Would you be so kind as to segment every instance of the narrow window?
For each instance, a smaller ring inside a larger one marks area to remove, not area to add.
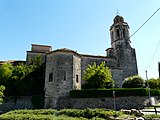
[[[125,29],[123,29],[123,35],[125,39]]]
[[[52,82],[53,80],[53,73],[50,73],[49,76],[49,82]]]
[[[66,72],[64,72],[63,77],[64,81],[66,81]]]
[[[117,24],[119,21],[118,17],[116,20]]]
[[[120,36],[119,29],[117,29],[117,36],[119,39]]]
[[[78,84],[79,80],[79,77],[76,73],[76,81]]]
[[[111,40],[114,41],[114,34],[112,30],[111,35]]]

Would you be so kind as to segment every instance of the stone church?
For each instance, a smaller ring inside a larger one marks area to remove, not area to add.
[[[106,49],[106,56],[100,56],[84,54],[76,53],[78,52],[68,49],[64,48],[62,49],[52,50],[52,47],[43,45],[32,44],[32,48],[31,51],[27,51],[27,58],[26,62],[28,62],[30,58],[31,58],[39,54],[41,55],[43,60],[46,64],[45,75],[45,88],[44,86],[45,94],[45,107],[48,108],[46,107],[56,108],[58,101],[58,99],[63,97],[67,97],[69,93],[70,92],[68,91],[81,89],[81,85],[84,83],[82,79],[83,75],[83,71],[88,67],[88,64],[93,65],[93,63],[99,64],[104,61],[105,61],[107,66],[110,68],[112,75],[113,79],[115,82],[115,87],[121,87],[124,79],[130,76],[137,75],[138,73],[137,67],[136,54],[135,49],[131,47],[130,43],[129,26],[127,22],[125,22],[123,17],[118,15],[113,19],[113,23],[110,28],[111,46],[111,48]]]

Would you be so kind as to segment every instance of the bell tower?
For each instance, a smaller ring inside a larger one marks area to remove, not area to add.
[[[106,50],[107,52],[107,56],[111,58],[113,58],[117,60],[117,68],[123,71],[123,78],[126,78],[130,76],[137,75],[138,73],[137,65],[136,54],[135,49],[131,47],[130,43],[129,26],[127,22],[125,22],[123,17],[118,15],[117,14],[113,20],[113,23],[110,28],[111,47]]]
[[[121,16],[118,15],[114,18],[113,23],[113,24],[110,28],[111,43],[111,47],[115,50],[120,48],[121,47],[125,47],[130,48],[130,44],[129,31],[129,26],[127,22],[124,22],[124,18]]]

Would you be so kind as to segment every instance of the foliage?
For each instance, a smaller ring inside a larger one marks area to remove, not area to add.
[[[34,66],[32,67],[35,68],[39,68],[42,64],[42,58],[40,54],[38,54],[38,55],[34,57],[29,60],[30,65]]]
[[[108,67],[106,65],[105,67],[105,62],[102,62],[98,67],[94,62],[94,65],[93,66],[89,65],[88,64],[88,68],[84,71],[84,75],[83,80],[87,81],[88,86],[92,86],[92,88],[112,88],[114,85],[114,81],[113,81],[111,73]]]
[[[3,92],[5,89],[5,87],[1,85],[0,88],[0,104],[4,103],[3,102],[4,93]]]
[[[87,108],[83,110],[73,109],[64,109],[59,112],[58,115],[66,115],[72,117],[81,117],[85,118],[90,119],[97,117],[102,119],[106,119],[108,120],[111,118],[108,116],[114,116],[116,114],[115,111],[104,109],[91,109]],[[118,116],[122,114],[123,113],[119,112],[117,114]]]
[[[125,88],[141,88],[145,87],[145,83],[144,79],[137,75],[134,75],[136,76],[132,76],[127,78],[123,81],[122,87]]]
[[[115,118],[112,116],[117,115],[118,117],[119,118],[124,119],[124,117],[128,119],[131,117],[130,115],[126,115],[121,112],[117,111],[116,112],[111,110],[103,109],[90,109],[88,108],[83,110],[77,109],[69,109],[55,110],[51,109],[33,110],[17,110],[11,111],[7,113],[0,115],[0,119],[3,120],[27,120],[25,119],[34,120],[107,120],[112,120]],[[160,117],[160,115],[157,115],[154,114],[150,115],[143,115],[142,117],[145,119],[159,119]],[[135,119],[135,116],[133,116],[132,115],[132,119]]]
[[[88,89],[84,90],[86,89],[82,90],[76,90],[70,91],[70,97],[73,98],[95,98],[108,97],[112,97],[113,95],[113,91],[115,91],[115,95],[116,97],[129,96],[148,96],[148,89],[144,88],[114,88],[110,89],[98,89],[100,90],[95,89],[91,89],[87,90]],[[160,90],[156,89],[150,89],[150,94],[153,96],[157,96],[155,95],[159,96],[160,94]]]
[[[40,55],[38,55],[31,59],[31,63],[29,65],[19,64],[15,66],[14,66],[10,63],[6,63],[1,65],[0,68],[0,85],[4,85],[6,87],[5,94],[9,96],[29,95],[36,94],[42,94],[44,90],[43,91],[44,83],[44,70],[45,68],[43,64],[42,63],[42,59]]]
[[[24,84],[25,78],[25,77],[31,73],[33,71],[31,67],[23,64],[18,64],[20,65],[14,66],[13,72],[12,70],[12,75],[6,86],[7,90],[6,88],[6,94],[9,95],[15,96],[19,95],[23,95],[23,93],[25,93],[26,88],[27,84]]]
[[[23,64],[18,64],[20,65],[15,66],[13,71],[12,74],[12,79],[16,80],[20,80],[24,79],[27,75],[33,71],[31,67],[32,66],[27,66]]]
[[[146,120],[146,119],[151,120],[159,120],[160,119],[160,115],[153,114],[149,115],[150,114],[146,115],[143,115],[143,118]]]
[[[89,120],[87,119],[94,120],[103,120],[107,119],[108,120],[112,120],[114,115],[120,116],[124,114],[121,112],[117,112],[105,109],[90,109],[88,108],[83,110],[77,109],[70,109],[54,110],[50,109],[40,110],[16,110],[0,115],[0,119],[3,120],[21,120],[26,119],[43,120],[76,120]]]
[[[160,81],[157,80],[159,79],[157,79],[152,78],[148,80],[149,87],[152,89],[156,89],[160,88]]]
[[[8,81],[11,77],[12,76],[12,72],[14,69],[15,68],[11,65],[13,64],[7,63],[3,64],[0,66],[0,85],[6,85]]]

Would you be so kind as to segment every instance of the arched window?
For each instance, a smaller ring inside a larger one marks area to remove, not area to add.
[[[117,31],[117,37],[119,40],[120,34],[119,29],[117,29],[116,33]]]
[[[126,35],[125,29],[123,29],[123,35],[125,39],[125,33]]]
[[[112,30],[111,35],[111,40],[114,41],[114,34]]]
[[[77,73],[76,75],[76,81],[78,84],[79,81],[79,77]]]
[[[116,23],[119,23],[119,18],[117,18],[116,21]]]
[[[53,80],[53,73],[49,73],[49,82],[52,82]]]
[[[63,79],[65,82],[66,80],[66,72],[64,70]]]

